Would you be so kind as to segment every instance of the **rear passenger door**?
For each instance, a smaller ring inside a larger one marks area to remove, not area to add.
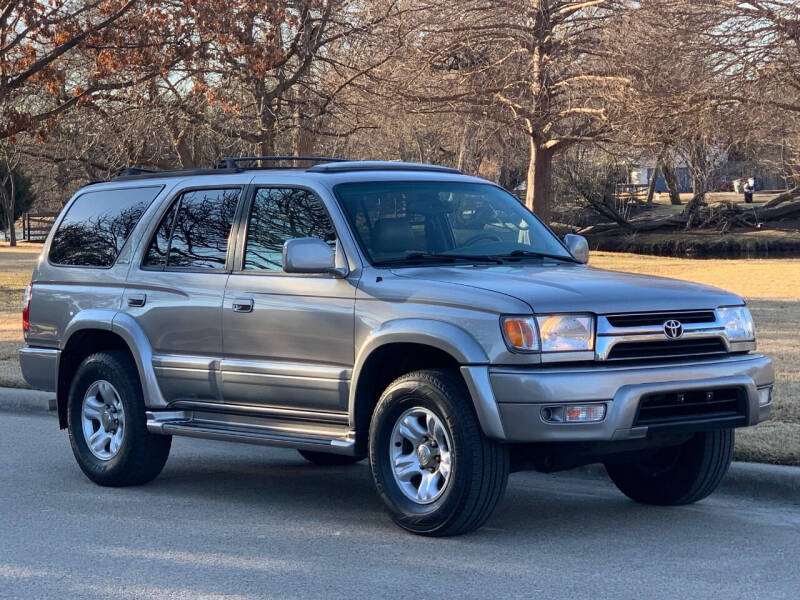
[[[222,382],[224,399],[227,403],[276,407],[301,411],[347,412],[349,384],[354,360],[354,317],[355,283],[329,274],[286,274],[282,268],[282,247],[287,239],[316,236],[334,247],[340,247],[330,216],[322,201],[314,192],[304,188],[283,186],[279,187],[256,187],[252,198],[243,213],[244,228],[234,270],[228,281],[223,310],[224,359],[222,365]]]
[[[235,215],[244,186],[185,188],[175,195],[143,250],[140,264],[132,267],[121,308],[135,318],[145,332],[153,349],[153,366],[164,398],[168,401],[219,401],[221,396],[217,380],[222,353],[221,310],[226,281],[231,270],[232,252],[229,247]]]

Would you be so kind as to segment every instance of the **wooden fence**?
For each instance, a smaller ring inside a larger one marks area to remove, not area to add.
[[[59,212],[43,212],[41,213],[24,213],[22,220],[22,237],[25,241],[32,242],[44,242]]]

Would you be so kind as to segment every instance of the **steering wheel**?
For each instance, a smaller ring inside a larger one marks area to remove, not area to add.
[[[470,246],[482,240],[488,240],[492,241],[501,242],[501,238],[494,234],[488,233],[480,233],[471,237],[464,242],[463,241],[462,247]]]

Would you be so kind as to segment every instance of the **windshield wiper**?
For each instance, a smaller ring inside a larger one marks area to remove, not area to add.
[[[496,255],[497,258],[547,258],[570,262],[579,262],[572,257],[526,250],[517,249],[503,255]]]
[[[420,252],[413,252],[401,257],[397,257],[373,263],[378,266],[407,263],[423,263],[469,261],[486,263],[503,264],[503,260],[497,257],[482,255],[452,254],[444,254]]]

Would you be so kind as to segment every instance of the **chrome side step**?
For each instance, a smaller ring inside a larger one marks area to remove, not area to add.
[[[354,433],[346,426],[335,424],[308,424],[270,419],[247,418],[230,415],[185,411],[148,411],[146,414],[148,431],[155,434],[184,436],[217,440],[318,451],[349,455],[355,454],[355,444]]]

